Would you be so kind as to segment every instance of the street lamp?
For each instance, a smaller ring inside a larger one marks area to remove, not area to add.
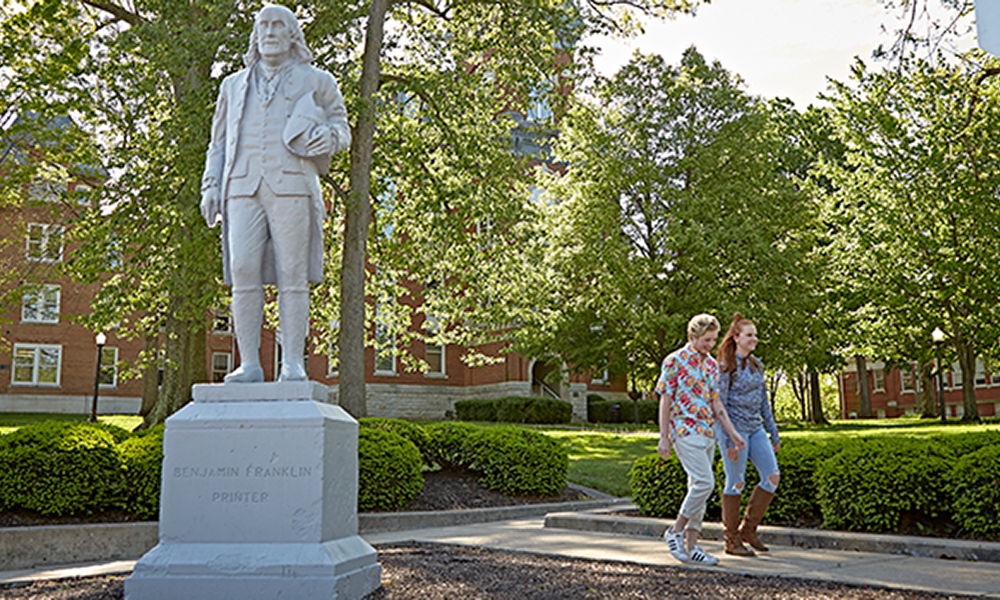
[[[941,422],[946,423],[945,401],[944,398],[941,349],[945,336],[944,332],[937,326],[931,334],[936,350],[937,372],[937,381],[938,393],[941,415]]]
[[[99,332],[95,337],[97,351],[96,370],[94,384],[94,391],[91,410],[90,422],[97,422],[97,412],[99,385],[101,370],[101,363],[102,351],[106,341],[106,337],[103,332]]]

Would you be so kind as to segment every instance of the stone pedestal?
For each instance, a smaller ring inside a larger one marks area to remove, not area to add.
[[[194,401],[166,420],[158,545],[142,557],[125,584],[126,600],[206,599],[359,599],[380,585],[381,570],[375,550],[357,534],[357,422],[340,407],[326,403],[327,387],[315,382],[194,385]]]

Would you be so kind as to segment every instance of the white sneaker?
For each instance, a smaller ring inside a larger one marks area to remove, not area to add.
[[[719,564],[719,559],[707,553],[699,546],[695,546],[688,555],[686,562],[690,564],[696,564],[706,566],[713,566]]]
[[[685,551],[684,534],[683,530],[676,533],[671,532],[670,527],[663,533],[663,538],[667,545],[670,552],[675,559],[682,562],[687,562],[689,559],[688,553]]]

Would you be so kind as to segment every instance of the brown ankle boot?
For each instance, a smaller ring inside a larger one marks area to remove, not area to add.
[[[738,556],[755,556],[754,552],[744,546],[741,540],[738,527],[741,501],[741,495],[722,494],[722,517],[724,528],[725,553]]]
[[[757,534],[757,529],[775,493],[769,492],[758,486],[752,492],[742,523],[739,528],[739,534],[742,541],[748,544],[758,551],[763,552],[768,551],[768,547],[764,545]]]

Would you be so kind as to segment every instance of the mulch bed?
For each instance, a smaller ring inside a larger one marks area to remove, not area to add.
[[[883,600],[935,600],[973,598],[965,596],[866,587],[823,581],[765,576],[751,576],[713,571],[556,557],[534,554],[435,544],[406,543],[379,547],[379,560],[383,568],[382,587],[367,596],[365,600],[519,599],[524,600],[597,599],[660,599],[667,598],[735,600],[749,598],[764,598],[776,600],[808,599]],[[109,576],[71,580],[37,582],[25,587],[0,587],[0,598],[15,600],[121,600],[124,592],[124,576]]]
[[[484,488],[478,483],[476,474],[468,471],[441,470],[425,473],[425,484],[423,490],[411,504],[403,510],[412,511],[429,511],[507,506],[554,502],[564,502],[586,499],[586,494],[569,487],[563,488],[561,495],[548,497],[538,496],[507,496]],[[28,511],[0,511],[0,527],[122,522],[143,520],[132,514],[122,511],[107,511],[91,515],[58,517],[41,515]]]

